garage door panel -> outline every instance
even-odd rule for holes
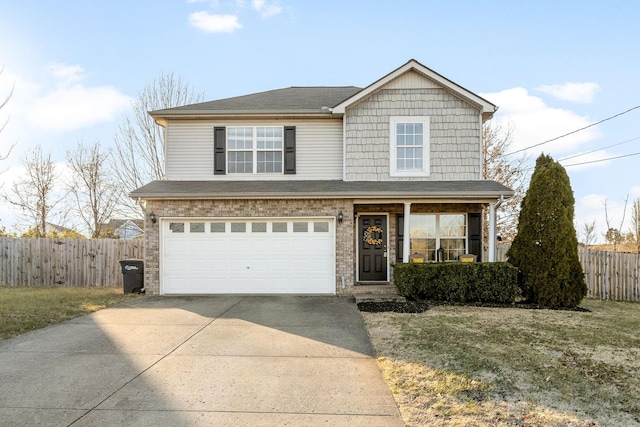
[[[246,293],[250,294],[293,293],[309,294],[318,293],[335,294],[335,228],[333,220],[297,218],[288,220],[278,219],[265,219],[255,220],[239,218],[225,223],[212,219],[162,221],[162,293]],[[170,222],[178,232],[171,231]],[[281,227],[284,222],[288,223],[287,228]]]

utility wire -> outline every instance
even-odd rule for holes
[[[640,139],[640,137],[636,137],[619,143],[614,144],[604,147],[598,148],[594,150],[578,154],[560,159],[558,160],[559,162],[582,156],[589,154],[609,148],[624,144],[630,142]]]
[[[630,154],[613,157],[584,162],[567,165],[562,165],[564,168],[569,167],[582,165],[595,163],[612,160],[640,155],[640,152],[636,153],[632,153]],[[535,170],[535,167],[531,167],[529,168],[522,170],[526,172],[527,172]]]
[[[635,153],[613,157],[602,159],[590,161],[579,163],[571,164],[567,165],[563,165],[563,167],[567,167],[576,166],[594,163],[605,161],[618,159],[622,158],[635,156],[640,155],[640,152],[636,153]]]
[[[505,154],[505,156],[513,155],[526,150],[546,144],[576,133],[607,121],[620,116],[628,113],[632,111],[640,108],[640,104],[627,110],[604,119],[579,129],[570,132],[534,145],[517,150],[510,153]]]

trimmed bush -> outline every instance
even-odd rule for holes
[[[416,300],[425,300],[464,303],[473,302],[496,303],[514,303],[520,295],[520,290],[518,286],[518,269],[507,263],[403,263],[394,265],[394,281],[401,295]]]

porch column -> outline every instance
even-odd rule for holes
[[[489,225],[488,248],[488,262],[496,262],[496,203],[489,203]]]
[[[409,263],[410,241],[410,234],[409,236],[410,228],[410,220],[411,202],[405,202],[404,205],[403,237],[403,263]]]

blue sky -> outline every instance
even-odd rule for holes
[[[501,107],[494,119],[515,128],[514,150],[534,145],[640,105],[640,28],[640,3],[636,1],[408,1],[312,1],[276,0],[208,1],[190,0],[156,1],[136,0],[103,2],[82,0],[0,0],[0,65],[5,66],[0,78],[0,100],[15,86],[10,104],[0,111],[0,123],[10,119],[0,138],[0,154],[17,141],[11,156],[0,164],[5,189],[20,172],[19,161],[27,150],[39,144],[57,160],[63,161],[65,151],[79,142],[99,141],[108,148],[131,101],[146,84],[164,72],[176,72],[209,100],[290,86],[321,85],[366,86],[412,58]],[[619,227],[624,199],[640,197],[640,155],[567,168],[576,198],[577,226],[596,219],[599,235],[605,232],[604,200],[608,201],[611,225]],[[543,151],[558,159],[596,150],[590,154],[563,162],[567,165],[640,153],[640,108],[576,134],[529,150],[533,161]],[[6,205],[0,208],[0,224],[12,229],[16,222]],[[623,228],[629,228],[629,214]]]

